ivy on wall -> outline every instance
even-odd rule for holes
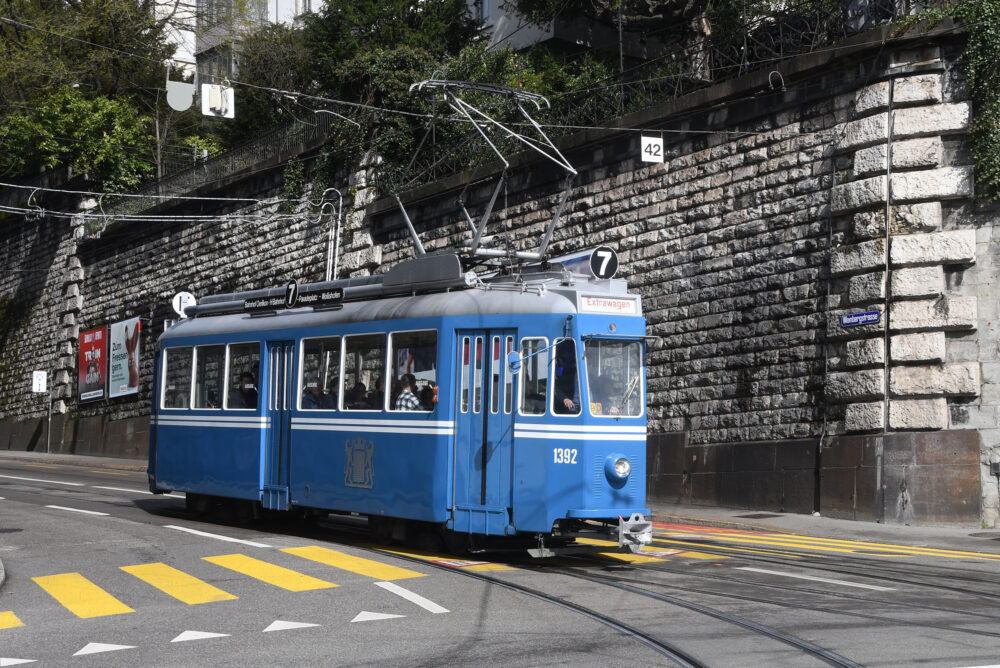
[[[964,22],[968,31],[968,39],[963,56],[967,64],[967,84],[973,107],[970,135],[971,150],[975,163],[976,199],[984,203],[1000,200],[1000,0],[958,0],[955,4],[925,10],[899,23],[900,30],[906,30],[921,22],[931,26],[948,17]]]
[[[984,202],[1000,200],[1000,0],[960,0],[955,9],[954,16],[967,24],[969,32],[965,55],[968,65],[967,73],[969,90],[973,105],[973,119],[971,125],[971,149],[976,165],[976,198]]]

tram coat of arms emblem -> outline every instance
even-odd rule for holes
[[[356,438],[345,441],[345,486],[350,487],[372,489],[374,480],[373,463],[374,443],[363,438]]]

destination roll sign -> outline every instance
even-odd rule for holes
[[[251,313],[263,313],[302,307],[312,307],[316,309],[326,309],[341,308],[344,297],[343,288],[335,287],[312,290],[303,292],[295,281],[289,281],[284,294],[246,299],[243,303],[243,311]]]

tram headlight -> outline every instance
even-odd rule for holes
[[[625,457],[617,458],[614,464],[614,468],[616,473],[619,477],[624,478],[629,475],[631,468],[630,462]]]
[[[605,461],[605,473],[608,480],[613,487],[619,487],[623,485],[630,475],[631,469],[631,464],[627,457],[618,454],[614,454],[607,457]]]

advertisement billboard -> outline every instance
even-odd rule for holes
[[[110,355],[108,390],[111,398],[138,393],[138,352],[141,327],[139,317],[112,324],[109,329]]]
[[[79,376],[78,381],[80,402],[102,399],[105,397],[105,391],[107,360],[107,350],[106,327],[81,332],[79,342]]]

